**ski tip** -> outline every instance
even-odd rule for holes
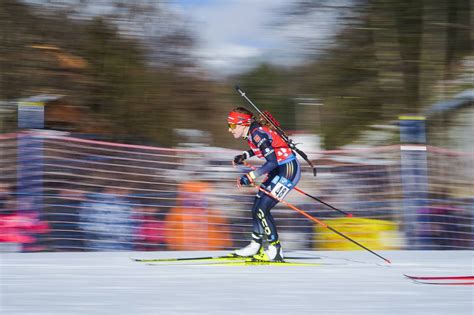
[[[392,262],[388,259],[384,259],[387,263],[392,264]]]

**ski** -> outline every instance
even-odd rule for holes
[[[474,281],[462,282],[457,282],[459,281],[454,282],[436,281],[428,281],[412,279],[415,283],[423,284],[436,285],[449,285],[453,286],[460,285],[474,285]]]
[[[182,262],[189,261],[187,262],[200,261],[213,261],[217,262],[220,261],[224,261],[245,260],[250,258],[238,256],[234,254],[229,254],[227,255],[217,256],[189,257],[167,258],[132,258],[133,261],[138,262],[148,263],[171,262]],[[319,259],[319,257],[315,257],[299,256],[295,257],[293,256],[289,256],[285,259]]]
[[[140,262],[150,263],[153,262],[169,262],[190,261],[225,261],[239,259],[241,260],[245,258],[236,255],[230,254],[227,255],[217,256],[190,257],[166,258],[150,258],[152,259],[144,258],[132,258],[133,261]]]
[[[231,259],[207,260],[191,260],[189,259],[184,261],[180,260],[181,263],[178,265],[195,266],[257,266],[301,266],[303,267],[318,266],[325,265],[321,263],[303,262],[298,262],[286,260],[282,262],[257,260],[252,258],[236,257],[232,257]],[[148,265],[157,266],[167,266],[174,265],[173,263],[177,261],[150,261],[145,263]]]
[[[404,274],[407,278],[409,278],[413,280],[473,280],[474,282],[474,276],[412,276]]]
[[[412,280],[416,283],[422,284],[437,285],[474,285],[474,276],[412,276],[404,274],[404,276]]]
[[[308,267],[321,266],[321,263],[302,262],[298,262],[290,261],[286,260],[281,262],[271,261],[265,261],[253,259],[247,259],[243,261],[237,261],[221,262],[211,264],[208,266],[282,266],[280,267],[287,266],[292,266]]]

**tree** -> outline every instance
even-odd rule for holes
[[[278,68],[278,67],[266,64],[262,64],[256,68],[240,76],[235,79],[248,94],[248,95],[261,110],[268,110],[287,130],[294,130],[298,128],[295,121],[295,101],[292,93],[290,93],[289,76],[292,74],[287,71]],[[236,100],[236,104],[248,105],[236,94],[232,97]]]
[[[109,137],[128,141],[132,139],[170,145],[174,143],[172,128],[193,128],[199,123],[195,116],[210,117],[212,113],[210,92],[212,84],[189,74],[193,65],[186,52],[193,43],[192,38],[181,29],[175,28],[154,34],[152,45],[129,32],[124,32],[111,16],[79,19],[72,17],[79,12],[73,7],[61,9],[59,13],[27,6],[16,0],[8,0],[0,2],[0,36],[1,44],[0,65],[2,69],[0,73],[0,98],[10,100],[41,93],[65,94],[72,103],[85,109],[86,115],[77,123],[79,131],[99,133]],[[83,60],[81,67],[65,67],[65,58],[69,60]],[[126,12],[141,13],[135,1],[132,11],[128,5]],[[119,5],[123,1],[111,1]],[[146,11],[147,16],[154,13]]]
[[[441,96],[433,94],[435,84],[450,74],[452,66],[469,53],[470,41],[470,23],[469,18],[471,9],[467,0],[420,1],[369,0],[352,2],[353,5],[339,10],[350,10],[351,14],[345,14],[341,22],[345,25],[328,47],[324,48],[313,46],[316,53],[312,56],[312,60],[299,70],[296,77],[299,82],[298,93],[309,95],[324,99],[324,122],[323,129],[325,144],[328,148],[340,146],[351,141],[370,124],[381,121],[393,120],[400,114],[415,113]],[[292,17],[297,16],[299,20],[309,16],[315,11],[332,6],[331,1],[320,1],[300,1],[287,14]]]

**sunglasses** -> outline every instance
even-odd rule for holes
[[[237,128],[238,125],[234,123],[228,123],[228,127],[233,130]]]

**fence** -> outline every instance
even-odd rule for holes
[[[256,189],[235,187],[235,179],[247,169],[234,169],[230,162],[237,151],[222,148],[174,149],[113,143],[83,139],[62,134],[29,132],[25,133],[0,135],[0,190],[3,225],[0,234],[0,242],[20,244],[23,251],[46,250],[170,250],[231,249],[248,243],[251,224],[250,209]],[[354,218],[344,218],[337,212],[295,191],[290,194],[286,200],[333,227],[374,249],[473,249],[473,167],[474,155],[428,147],[427,156],[428,165],[426,190],[419,194],[407,194],[403,181],[400,145],[360,150],[339,150],[319,152],[308,152],[310,156],[317,156],[318,176],[314,177],[303,163],[303,174],[298,188],[340,209],[353,214]],[[288,249],[352,249],[351,244],[328,230],[314,225],[311,221],[283,205],[278,205],[272,212],[276,219],[282,243]],[[424,196],[417,207],[407,207],[404,199]],[[19,147],[24,146],[36,148],[31,152]]]

